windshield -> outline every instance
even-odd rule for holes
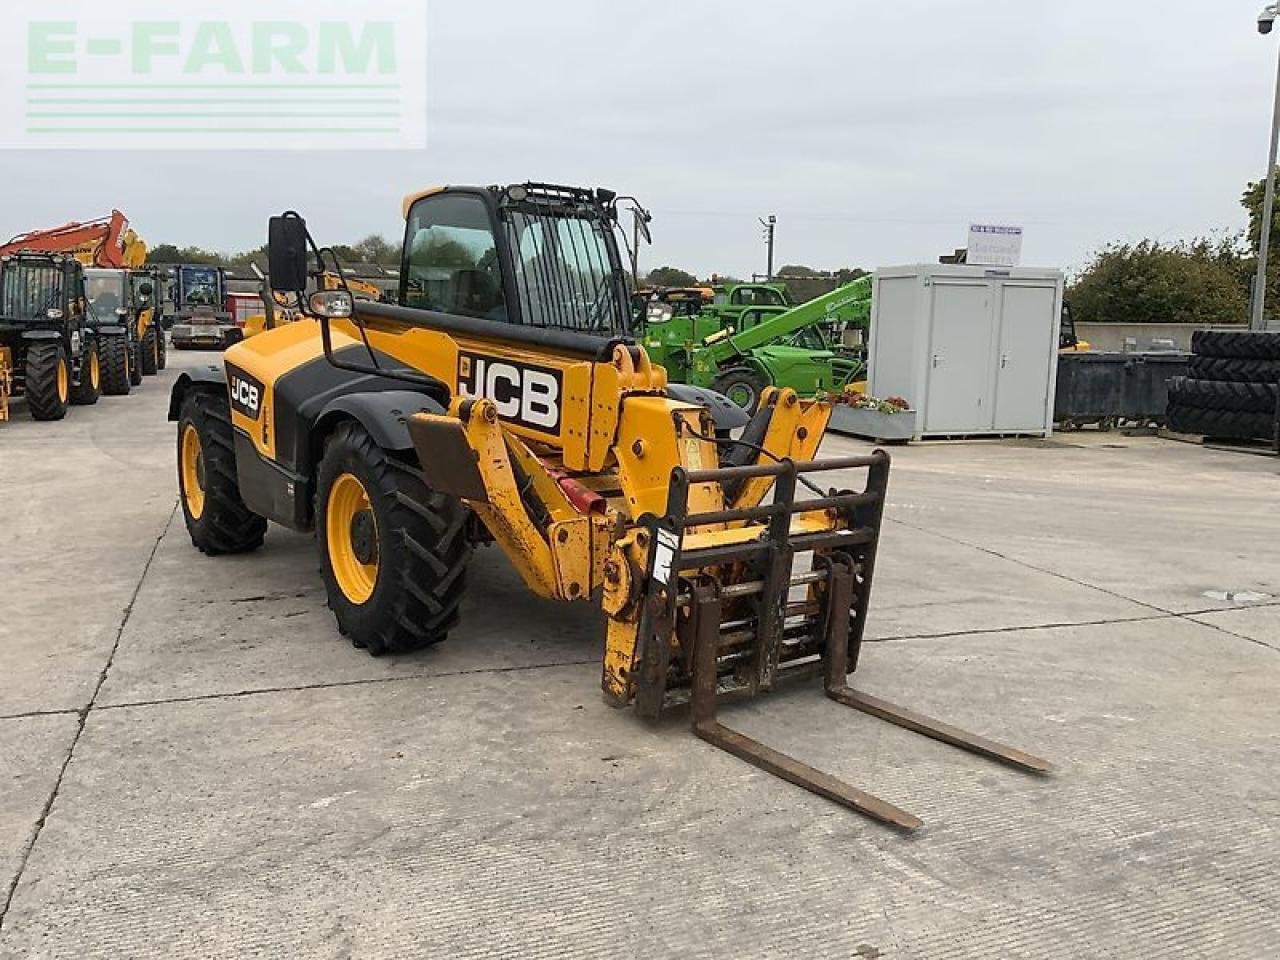
[[[180,273],[182,300],[185,305],[216,307],[220,305],[220,280],[219,271],[217,267],[183,266]]]
[[[53,265],[10,263],[0,268],[0,318],[12,322],[26,322],[45,318],[48,310],[63,308],[63,272]]]
[[[618,264],[610,225],[599,217],[559,209],[544,211],[532,207],[504,208],[503,218],[512,255],[516,284],[525,325],[562,328],[590,333],[621,334],[629,331],[629,315],[624,277]]]
[[[85,289],[91,311],[101,319],[114,315],[116,310],[126,306],[126,274],[121,271],[103,270],[85,270]]]

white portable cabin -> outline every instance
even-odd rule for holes
[[[999,268],[963,265],[919,265],[885,268],[876,272],[869,350],[869,392],[878,398],[903,397],[916,412],[912,440],[950,436],[1051,435],[1064,284],[1062,271],[1030,268]]]

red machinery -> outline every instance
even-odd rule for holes
[[[118,210],[113,210],[111,216],[84,223],[72,222],[59,227],[21,234],[0,246],[0,256],[24,250],[72,255],[86,266],[119,269],[137,269],[145,264],[147,247],[129,227],[129,220]]]

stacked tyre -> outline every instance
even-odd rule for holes
[[[1187,377],[1171,380],[1169,395],[1168,428],[1175,432],[1229,440],[1275,440],[1280,424],[1280,332],[1198,331],[1193,336],[1191,357]]]

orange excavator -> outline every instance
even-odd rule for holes
[[[138,269],[146,263],[147,246],[130,227],[128,219],[118,210],[113,210],[110,216],[84,223],[72,222],[59,227],[21,234],[0,246],[0,256],[26,251],[64,254],[73,257],[87,267],[119,269]]]

